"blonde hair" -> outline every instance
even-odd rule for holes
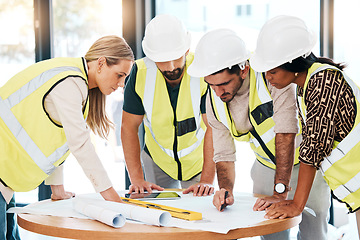
[[[86,53],[85,58],[87,62],[95,61],[101,57],[105,57],[108,66],[115,65],[122,59],[127,60],[134,61],[134,56],[132,50],[123,38],[113,35],[105,36],[97,40],[90,48]],[[107,138],[110,130],[113,126],[113,124],[108,117],[105,110],[106,99],[106,95],[101,92],[99,88],[94,88],[89,90],[89,111],[87,119],[87,123],[93,132],[103,138]]]

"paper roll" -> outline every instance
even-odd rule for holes
[[[167,226],[171,219],[172,218],[170,213],[165,211],[141,207],[130,204],[120,203],[102,200],[100,199],[87,199],[83,198],[81,200],[88,204],[94,205],[98,207],[110,210],[116,212],[121,213],[125,218],[153,225],[162,226]]]
[[[114,211],[88,203],[87,202],[80,199],[74,199],[73,204],[73,208],[80,213],[97,220],[106,224],[113,227],[118,228],[124,226],[125,222],[125,218],[121,213]]]
[[[153,209],[136,206],[132,206],[129,204],[122,204],[131,206],[131,209],[129,213],[129,219],[131,219],[160,226],[167,226],[169,222],[172,217],[170,213],[169,212]],[[126,218],[128,218],[127,215]]]

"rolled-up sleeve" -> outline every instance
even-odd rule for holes
[[[273,100],[273,107],[274,113],[273,118],[275,123],[274,132],[277,133],[298,133],[299,129],[299,122],[297,116],[296,96],[296,92],[295,85],[291,84],[284,88],[278,89],[268,84],[269,91]]]

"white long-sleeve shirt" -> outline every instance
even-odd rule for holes
[[[96,192],[104,191],[112,186],[111,182],[99,158],[91,141],[90,136],[91,131],[84,119],[82,110],[86,101],[88,92],[88,88],[84,80],[78,77],[69,77],[56,86],[45,99],[45,108],[54,120],[60,122],[64,129],[67,141],[70,151],[76,158],[86,175],[94,186]],[[46,180],[46,184],[51,185],[57,185],[62,184],[62,167],[60,167],[50,176]]]

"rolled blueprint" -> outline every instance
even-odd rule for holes
[[[141,222],[148,224],[160,226],[167,226],[171,219],[172,218],[170,213],[166,211],[162,211],[160,210],[141,207],[134,205],[130,204],[107,201],[100,199],[81,198],[81,200],[88,204],[94,205],[98,207],[116,212],[121,213],[125,218]]]
[[[126,221],[124,216],[120,213],[118,211],[114,211],[88,203],[80,198],[76,198],[74,199],[73,200],[73,208],[78,212],[86,216],[90,217],[108,225],[117,228],[124,226],[125,222]]]

